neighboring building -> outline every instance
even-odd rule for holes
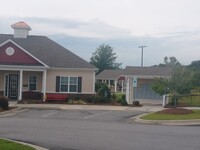
[[[123,71],[125,71],[123,69],[119,69],[117,70],[105,70],[96,76],[96,80],[97,82],[106,83],[111,90],[111,92],[125,92],[125,88],[126,86],[124,80],[125,82],[125,78],[121,75],[123,75]]]
[[[31,29],[25,22],[19,22],[10,26],[14,29],[14,35],[6,34],[0,34],[0,94],[7,97],[11,99],[16,99],[20,100],[24,98],[41,98],[44,100],[62,100],[66,99],[69,95],[80,95],[78,96],[95,94],[95,74],[96,68],[92,65],[55,42],[48,38],[44,36],[33,36],[28,34]]]
[[[111,79],[115,81],[115,82],[119,82],[119,78],[124,79],[123,84],[125,87],[123,88],[126,93],[126,99],[129,104],[131,104],[134,98],[137,100],[144,99],[162,99],[162,97],[153,91],[151,87],[155,79],[159,77],[170,78],[171,74],[171,68],[167,67],[138,67],[128,66],[124,69],[119,71],[113,70],[106,70],[99,74],[96,78],[97,81],[103,81],[109,83],[107,82]],[[117,83],[116,83],[115,85],[121,85]],[[115,88],[118,89],[118,87]]]

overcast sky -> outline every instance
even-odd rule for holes
[[[200,0],[16,0],[0,0],[1,5],[0,18],[0,33],[11,34],[14,32],[10,27],[10,25],[19,21],[24,21],[32,27],[31,35],[45,35],[49,37],[88,61],[98,46],[103,43],[112,45],[118,57],[117,61],[123,63],[123,66],[129,65],[134,66],[140,66],[141,50],[138,46],[143,45],[147,46],[144,50],[144,66],[156,65],[162,62],[165,56],[174,56],[184,65],[190,64],[194,60],[200,60]]]

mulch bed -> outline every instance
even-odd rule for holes
[[[168,108],[170,109],[166,109],[161,111],[156,112],[159,114],[184,114],[182,115],[187,114],[195,113],[191,110],[180,108]]]

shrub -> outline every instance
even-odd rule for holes
[[[116,94],[112,94],[111,100],[109,100],[113,103],[116,103],[117,101],[117,95]]]
[[[109,98],[101,97],[99,102],[102,103],[111,103],[111,98]]]
[[[78,100],[70,100],[69,99],[68,104],[78,104],[83,105],[87,104],[84,100],[80,99]]]
[[[117,103],[121,103],[122,99],[123,98],[119,98],[118,100],[117,98]]]
[[[126,100],[124,99],[122,99],[121,104],[123,106],[127,106],[128,104]]]
[[[116,100],[117,99],[117,95],[115,94],[112,95],[113,100]]]
[[[101,98],[101,96],[97,95],[93,95],[95,96],[92,96],[86,100],[90,103],[99,103]]]
[[[111,93],[109,88],[108,87],[105,83],[96,83],[95,88],[96,93],[101,96],[103,97],[110,98],[111,97]]]
[[[9,102],[8,104],[8,99],[4,97],[1,96],[0,99],[0,107],[3,109],[8,110]]]
[[[124,100],[126,99],[126,95],[124,93],[122,96],[123,101]]]
[[[140,102],[138,101],[133,101],[133,103],[134,105],[139,106],[140,104]]]
[[[80,99],[78,100],[78,104],[83,104],[83,105],[87,104],[84,100]]]

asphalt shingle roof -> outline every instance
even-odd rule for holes
[[[153,77],[170,77],[172,69],[169,67],[140,67],[128,66],[124,69],[118,70],[105,70],[96,76],[96,79],[117,79],[121,76],[148,76]]]
[[[94,66],[78,56],[73,53],[67,49],[58,44],[52,40],[45,36],[29,36],[25,39],[21,38],[14,38],[14,36],[9,34],[0,34],[0,44],[10,39],[11,40],[19,45],[30,53],[44,63],[50,67],[63,68],[83,68],[96,69]]]
[[[123,70],[121,69],[117,70],[105,70],[97,75],[96,78],[97,79],[117,79],[123,74]]]
[[[157,67],[159,66],[152,67],[141,67],[127,66],[124,70],[124,74],[122,75],[131,75],[146,76],[171,76],[171,72],[173,70],[169,67]]]

